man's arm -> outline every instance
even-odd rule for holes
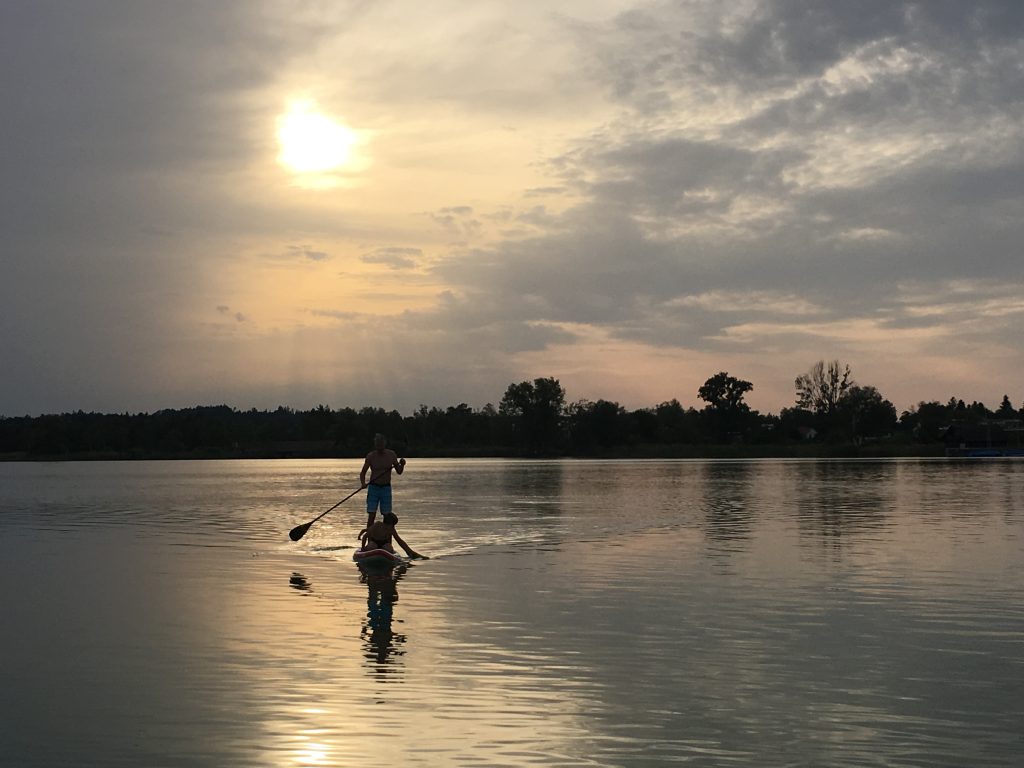
[[[416,559],[429,559],[412,550],[400,536],[396,531],[392,531],[392,537],[406,553],[409,558]]]
[[[397,474],[401,475],[403,473],[406,462],[405,458],[397,458],[393,464],[393,466]]]
[[[366,476],[367,472],[370,468],[369,457],[365,461],[360,473],[360,483],[362,488],[365,488],[367,485],[366,480]]]

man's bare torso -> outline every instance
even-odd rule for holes
[[[390,485],[392,468],[397,461],[397,454],[393,451],[389,449],[375,450],[366,455],[366,462],[370,468],[370,478],[369,482],[379,485]]]

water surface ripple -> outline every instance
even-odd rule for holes
[[[311,519],[356,487],[360,462],[347,460],[0,464],[0,587],[4,617],[0,643],[0,764],[15,766],[534,766],[1011,766],[1024,764],[1024,461],[451,461],[410,459],[407,473],[396,481],[395,502],[404,538],[432,558],[388,571],[360,572],[350,560],[356,532],[365,520],[361,495],[326,516],[297,544],[286,539],[289,528]]]

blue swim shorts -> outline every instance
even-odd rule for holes
[[[392,512],[392,494],[390,485],[378,485],[371,482],[367,488],[367,510],[368,514],[372,514],[376,512],[379,505],[379,510],[382,514]]]

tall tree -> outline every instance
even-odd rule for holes
[[[743,401],[743,396],[753,388],[752,383],[729,375],[727,372],[719,372],[705,381],[698,391],[698,396],[709,404],[701,415],[701,419],[705,424],[704,432],[709,439],[718,441],[731,442],[741,437],[744,432],[744,423],[751,410]]]
[[[1000,419],[1011,419],[1016,417],[1017,413],[1012,404],[1008,396],[1004,394],[1000,407],[997,409],[996,414]]]
[[[855,383],[851,378],[851,371],[849,365],[842,366],[837,359],[830,362],[818,361],[807,373],[799,375],[795,380],[798,407],[812,411],[822,416],[831,417],[835,412],[840,401],[846,393]]]
[[[565,391],[556,378],[538,378],[531,382],[527,381],[509,385],[499,405],[499,413],[510,418],[516,430],[520,446],[532,452],[550,452],[559,445],[562,421],[565,411]]]
[[[848,419],[851,436],[855,439],[862,437],[878,437],[888,433],[895,428],[897,422],[896,407],[883,397],[875,387],[852,385],[837,405],[838,412]]]
[[[705,381],[698,391],[698,396],[716,410],[721,412],[732,413],[749,408],[742,402],[745,394],[753,389],[752,383],[729,375],[727,372],[719,372]]]
[[[567,410],[567,421],[569,434],[573,448],[582,453],[589,453],[598,448],[605,449],[626,443],[629,437],[628,431],[629,423],[625,409],[616,402],[602,400],[595,402],[580,400],[569,406]]]
[[[676,398],[656,406],[655,413],[658,423],[659,441],[666,443],[685,443],[692,442],[696,439],[698,414],[692,407],[688,410],[683,408]]]

